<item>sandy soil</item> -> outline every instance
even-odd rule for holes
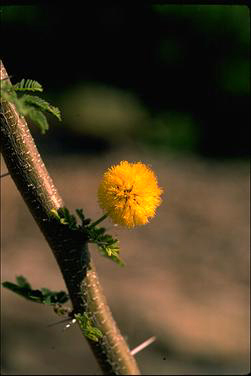
[[[83,207],[88,216],[96,219],[102,214],[95,196],[102,172],[108,167],[124,159],[131,161],[142,161],[151,165],[159,177],[160,184],[165,190],[162,204],[155,218],[147,225],[131,230],[114,227],[108,219],[106,224],[110,231],[119,237],[124,259],[128,265],[123,269],[103,258],[92,248],[99,275],[115,318],[131,349],[153,335],[157,336],[157,341],[136,356],[143,374],[187,374],[243,374],[249,371],[249,264],[249,165],[244,162],[212,162],[189,158],[163,157],[140,151],[121,150],[98,157],[74,156],[48,158],[46,164],[69,209]],[[51,309],[25,300],[2,288],[2,375],[43,374],[100,374],[94,358],[77,327],[65,330],[63,325],[47,327],[58,319]],[[47,287],[53,289],[66,289],[55,261],[48,246],[23,202],[10,177],[2,179],[1,196],[2,281],[14,281],[16,275],[25,275],[34,287]],[[2,173],[7,170],[2,162]]]

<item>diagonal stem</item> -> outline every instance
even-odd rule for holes
[[[98,224],[100,223],[107,218],[108,214],[107,213],[105,214],[97,220],[94,222],[89,226],[89,229],[94,227]]]
[[[96,271],[88,250],[88,244],[78,237],[77,233],[60,224],[55,220],[51,219],[50,210],[62,208],[64,204],[42,160],[31,135],[24,117],[19,116],[14,104],[2,100],[0,113],[1,119],[1,150],[9,172],[32,215],[46,239],[56,259],[66,284],[72,303],[74,313],[80,313],[87,312],[104,336],[98,343],[88,339],[87,340],[104,374],[115,375],[140,375],[136,362],[118,328],[113,318],[99,282]],[[1,61],[0,80],[8,79],[8,75]]]

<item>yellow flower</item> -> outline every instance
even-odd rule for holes
[[[110,168],[105,172],[101,183],[98,190],[98,200],[101,207],[111,218],[113,222],[131,228],[137,225],[142,225],[147,223],[149,218],[154,217],[156,208],[160,205],[161,201],[160,195],[163,191],[158,185],[157,179],[153,171],[147,166],[141,162],[135,163],[130,163],[126,161],[121,161],[119,164]]]

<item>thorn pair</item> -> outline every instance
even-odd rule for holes
[[[156,340],[156,337],[154,335],[136,347],[132,350],[130,351],[133,356],[144,349],[145,348],[151,344]],[[65,326],[64,330],[68,329],[70,327],[74,324],[76,323],[76,319],[74,318],[69,321],[69,319],[67,318],[55,323],[48,325],[48,327],[51,327],[60,323],[62,323],[66,321],[68,321],[68,322]]]

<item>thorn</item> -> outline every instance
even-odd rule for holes
[[[66,318],[61,320],[48,325],[47,326],[47,327],[51,327],[59,324],[70,320],[69,318]]]
[[[147,340],[142,343],[132,350],[131,351],[131,355],[134,355],[142,350],[146,347],[148,346],[156,340],[156,337],[154,336],[152,337],[151,337]]]
[[[11,174],[8,172],[7,173],[1,174],[0,177],[2,178]]]

